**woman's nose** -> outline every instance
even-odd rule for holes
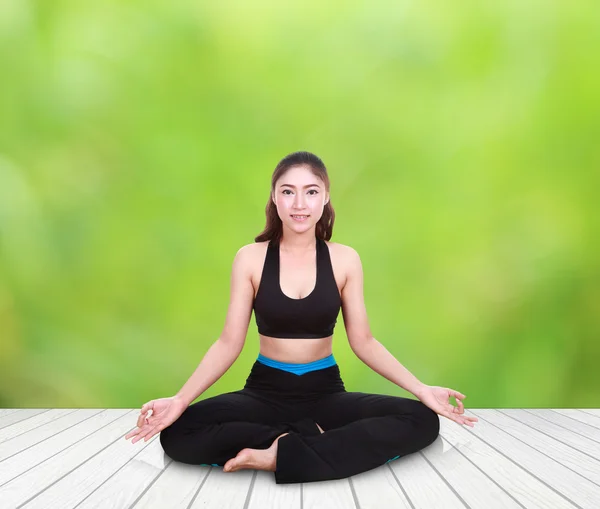
[[[305,205],[303,197],[297,197],[294,201],[294,208],[301,210],[303,210]]]

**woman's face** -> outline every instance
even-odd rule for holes
[[[324,183],[305,166],[297,166],[290,169],[277,180],[272,198],[277,208],[279,216],[284,224],[296,232],[305,231],[316,225],[322,215],[324,206],[329,200],[329,193],[326,192]],[[292,216],[308,216],[298,218]]]

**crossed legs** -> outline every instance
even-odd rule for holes
[[[224,471],[252,468],[274,471],[276,483],[308,482],[348,477],[381,465],[392,459],[418,451],[435,440],[439,432],[439,419],[436,413],[417,400],[393,396],[355,392],[339,392],[322,396],[316,403],[303,407],[295,403],[290,405],[281,400],[265,398],[250,391],[243,390],[216,396],[200,401],[188,407],[178,420],[160,433],[160,441],[165,451],[172,459],[185,463],[226,467]]]

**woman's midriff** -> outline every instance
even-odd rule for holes
[[[271,359],[281,362],[300,364],[310,363],[327,357],[332,354],[332,340],[333,336],[323,338],[301,339],[273,338],[259,334],[260,344],[260,354]]]

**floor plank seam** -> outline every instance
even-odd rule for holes
[[[595,417],[599,417],[599,415],[598,414],[594,414],[589,412],[584,411],[587,409],[575,409],[577,410],[587,414]]]
[[[463,453],[460,449],[455,447],[446,439],[442,437],[444,440],[468,461],[493,483],[504,492],[520,506],[526,509],[517,499],[496,481],[491,477],[481,468]]]
[[[81,463],[63,475],[18,506],[14,509],[18,509],[27,504],[32,500],[36,498],[43,493],[86,463],[99,454],[123,438],[123,436],[120,436],[111,442]],[[70,445],[27,470],[26,472],[22,472],[20,476],[32,469],[43,463],[49,459],[59,454],[73,446],[75,444],[80,442],[80,440]],[[87,435],[90,436],[106,426],[104,426]],[[110,422],[112,422],[124,416],[122,415]],[[13,479],[16,479],[18,476]]]
[[[534,427],[525,422],[519,420],[503,412],[500,412],[503,414],[530,428],[551,438],[552,439],[557,441],[564,445],[573,449],[599,462],[600,459],[586,452],[575,447],[544,431]]]
[[[542,419],[552,424],[560,427],[570,432],[577,434],[577,435],[600,444],[600,441],[586,436],[582,434],[574,429],[571,429],[557,422],[552,421],[547,418],[529,411],[530,410],[524,409],[523,410],[534,416]],[[575,421],[581,424],[586,424],[579,421]],[[563,414],[558,414],[561,415]]]
[[[84,501],[105,484],[115,475],[126,466],[137,456],[143,451],[152,443],[154,442],[155,438],[153,438],[149,441],[148,441],[144,447],[139,449],[132,457],[111,474],[101,483],[92,490],[79,502],[74,506],[70,509],[74,509],[83,503]],[[117,442],[115,441],[113,444]],[[161,472],[165,470],[163,469]]]
[[[200,491],[206,482],[214,468],[214,467],[211,466],[206,473],[194,495],[191,500],[186,509],[190,509],[200,492]]]
[[[467,430],[471,435],[475,437],[502,456],[513,463],[519,468],[525,472],[529,474],[565,500],[569,503],[580,509],[585,509],[580,507],[577,503],[570,499],[559,491],[532,472],[523,466],[518,463],[509,456],[505,454],[500,450],[484,439],[476,434],[471,430]],[[533,450],[538,450],[532,447]]]
[[[400,489],[406,498],[409,504],[412,509],[416,509],[410,498],[408,494],[402,485],[396,474],[389,463],[385,464],[389,470],[397,483]]]
[[[1,430],[8,427],[25,421],[29,419],[45,413],[53,409],[47,409],[46,411],[26,417],[18,421],[12,423],[5,426],[0,426],[0,430]],[[10,412],[13,413],[15,412]]]
[[[257,470],[254,470],[250,484],[250,485],[247,492],[245,501],[244,502],[243,509],[247,509],[249,505],[251,499],[252,493],[256,478],[257,478],[258,472]]]
[[[469,505],[456,490],[443,475],[432,463],[425,455],[422,450],[418,452],[429,465],[436,473],[440,478],[448,487],[455,495],[460,501],[467,509],[471,509]],[[442,434],[438,435],[443,438]],[[450,444],[450,447],[453,448],[452,444]]]
[[[157,481],[175,461],[171,459],[165,466],[158,474],[149,484],[138,496],[128,508],[131,509],[135,506],[152,487]]]
[[[360,505],[359,502],[353,483],[352,477],[349,477],[348,480],[351,492],[355,506],[356,509],[360,509]]]
[[[574,417],[558,412],[557,411],[553,409],[548,409],[555,413],[563,417],[566,417],[576,422],[581,424],[585,424],[589,426],[599,430],[600,432],[600,426],[595,426],[597,425],[587,423],[574,418]]]
[[[77,411],[77,409],[73,410],[73,411],[63,415],[56,417],[49,421],[40,424],[36,427],[13,436],[5,440],[0,440],[0,444],[7,442],[16,438],[24,434],[37,430],[41,427],[54,422],[58,419],[65,417]],[[23,422],[28,419],[26,419],[17,422],[19,423]],[[37,414],[33,417],[35,417],[42,414]],[[14,423],[10,425],[17,424],[18,423]],[[1,462],[4,459],[0,459]]]
[[[71,443],[66,447],[37,463],[13,478],[0,485],[1,487],[14,480],[52,458],[77,444],[118,419],[123,417],[123,415],[120,415],[100,428],[96,429],[76,442]],[[71,428],[73,426],[68,426],[70,427],[64,429],[45,439],[33,445],[35,445],[41,443],[50,438],[66,430]],[[34,446],[32,445],[22,450],[15,454],[3,459],[7,459],[16,455]],[[123,437],[119,437],[117,440],[121,439]],[[83,419],[85,420],[79,422],[83,422],[88,419]],[[91,457],[86,460],[87,462]],[[105,447],[105,448],[111,445],[111,444]],[[117,441],[115,440],[113,443]]]
[[[499,426],[485,418],[480,416],[477,416],[482,419],[491,425],[515,439],[548,458],[562,467],[576,474],[582,478],[600,487],[600,485],[592,480],[584,476],[579,472],[566,465],[549,455],[543,450],[536,447],[522,440],[518,437],[513,435]]]
[[[22,449],[9,456],[0,459],[0,462],[4,461],[31,448],[45,441],[50,439],[63,432],[93,417],[99,414],[93,414],[93,415],[74,424],[65,428],[58,430],[53,434],[49,436]],[[29,430],[32,431],[34,430]]]

